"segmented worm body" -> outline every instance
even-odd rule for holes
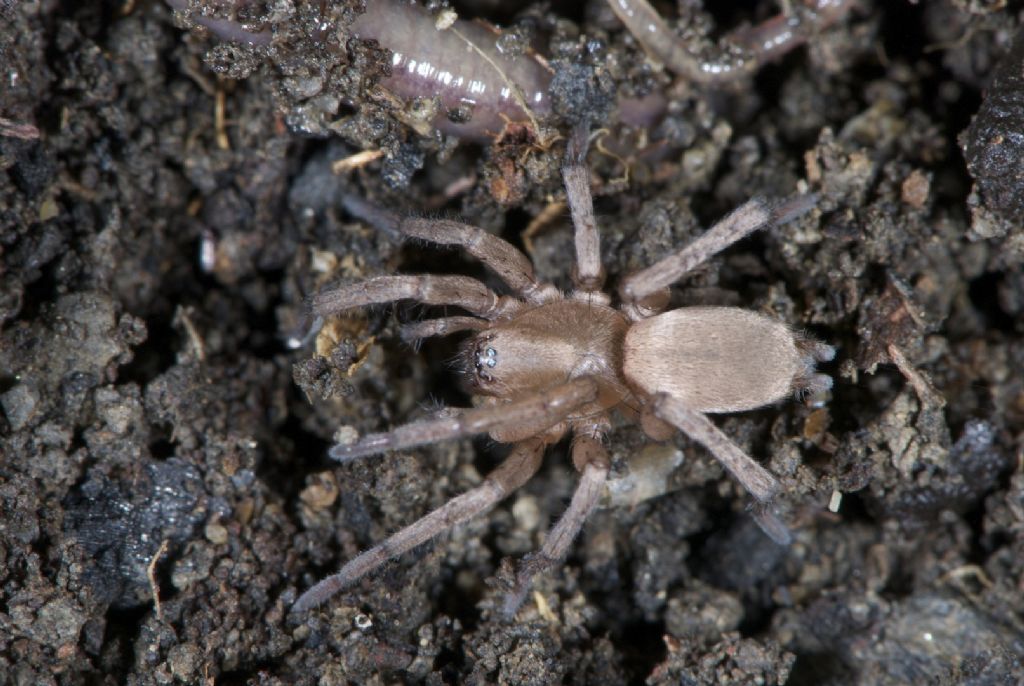
[[[608,0],[610,7],[627,29],[648,52],[670,70],[695,82],[706,84],[724,82],[750,75],[765,62],[778,57],[808,41],[814,32],[828,27],[846,13],[853,4],[850,0],[804,0],[802,8],[798,8],[792,16],[778,15],[756,26],[735,31],[712,49],[703,53],[694,52],[668,25],[647,0]]]
[[[439,97],[443,110],[433,124],[442,131],[465,139],[487,141],[499,134],[509,122],[532,122],[551,113],[550,86],[553,74],[543,58],[530,52],[513,55],[502,51],[497,30],[479,23],[457,19],[443,28],[427,9],[406,0],[367,0],[366,9],[350,26],[351,33],[360,39],[373,40],[392,52],[390,76],[384,79],[383,86],[404,99]],[[610,7],[651,56],[679,75],[702,84],[727,82],[752,74],[760,65],[799,46],[846,14],[854,3],[850,0],[803,0],[790,15],[777,15],[755,26],[734,31],[712,48],[697,52],[669,26],[646,0],[608,0]],[[653,126],[663,116],[667,101],[661,93],[654,93],[644,98],[620,99],[616,114],[623,123],[639,127]],[[271,44],[272,32],[248,30],[237,21],[194,13],[190,19],[223,39],[262,46]],[[187,11],[188,0],[165,0],[174,10]]]
[[[489,138],[501,132],[507,121],[527,121],[529,117],[522,107],[527,107],[536,118],[550,114],[551,104],[548,90],[552,74],[533,54],[507,55],[498,46],[497,33],[476,22],[457,20],[448,28],[438,29],[433,16],[425,8],[396,0],[372,0],[351,26],[351,32],[360,38],[376,40],[392,52],[392,75],[384,81],[385,87],[405,99],[438,96],[449,114],[438,118],[434,124],[444,132],[468,138]]]
[[[202,26],[224,40],[259,46],[264,46],[270,43],[272,36],[270,30],[256,31],[249,31],[240,23],[234,19],[205,16],[201,14],[191,14],[190,19],[198,25]],[[174,10],[183,12],[188,9],[188,0],[166,0],[167,4]]]

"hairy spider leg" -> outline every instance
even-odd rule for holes
[[[589,141],[589,128],[583,125],[575,127],[568,140],[562,170],[563,180],[574,227],[574,239],[576,259],[572,277],[578,289],[588,296],[600,295],[605,277],[605,271],[601,260],[600,239],[595,220],[588,171],[585,159]]]
[[[770,226],[788,223],[811,211],[816,205],[817,195],[795,195],[778,204],[772,204],[762,198],[753,198],[729,214],[702,235],[677,252],[669,255],[650,266],[624,279],[620,287],[620,295],[626,304],[637,304],[651,299],[716,254],[755,231]],[[656,314],[667,305],[668,297],[661,297],[661,307],[646,307],[640,314],[630,313],[635,319]]]
[[[581,530],[583,525],[597,506],[609,473],[610,463],[607,451],[601,443],[600,438],[577,433],[573,438],[572,458],[580,473],[580,478],[569,506],[548,534],[540,550],[524,558],[516,575],[514,588],[506,597],[503,610],[506,616],[512,616],[522,604],[534,576],[544,572],[564,560],[569,548]]]
[[[529,427],[529,435],[539,434],[560,423],[574,411],[596,399],[598,388],[594,380],[587,377],[581,377],[550,389],[532,393],[514,401],[481,407],[461,410],[457,416],[413,422],[387,432],[368,434],[352,444],[337,444],[328,452],[332,458],[344,462],[370,455],[444,441],[477,434],[500,431],[514,431],[522,427]]]
[[[753,511],[755,520],[767,535],[781,545],[788,545],[792,539],[790,532],[774,513],[772,505],[781,488],[777,479],[769,472],[741,449],[704,414],[690,409],[681,400],[666,394],[661,394],[654,400],[654,411],[657,416],[673,425],[707,449],[758,502]]]
[[[530,438],[514,445],[508,457],[494,470],[488,474],[480,485],[456,497],[413,523],[394,533],[387,539],[347,562],[337,573],[322,580],[301,595],[291,608],[292,613],[301,613],[321,604],[331,597],[390,560],[397,557],[459,524],[491,509],[495,504],[527,482],[539,469],[547,441],[540,438]]]
[[[460,247],[476,259],[497,276],[519,297],[532,304],[539,304],[557,297],[557,291],[554,286],[537,280],[532,263],[526,255],[508,242],[477,227],[450,220],[409,217],[401,218],[395,213],[379,207],[353,195],[346,195],[343,199],[343,204],[350,214],[365,221],[394,238],[413,238],[440,245]]]
[[[349,284],[338,285],[318,293],[311,298],[311,309],[317,316],[329,316],[363,306],[386,303],[407,299],[430,305],[451,305],[459,307],[485,319],[492,320],[509,314],[524,306],[522,301],[506,296],[498,296],[478,280],[463,276],[421,274],[415,275],[380,276]]]
[[[469,330],[474,331],[480,331],[487,327],[487,321],[475,317],[453,316],[423,320],[402,325],[399,333],[402,340],[415,346],[421,339],[431,337],[443,337],[457,332]]]

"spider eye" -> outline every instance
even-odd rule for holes
[[[490,381],[494,379],[487,371],[493,369],[497,363],[497,353],[496,349],[484,343],[477,347],[475,359],[475,365],[478,376],[485,381]]]
[[[477,340],[475,344],[472,348],[472,353],[470,359],[476,379],[483,383],[493,382],[494,378],[491,372],[497,365],[499,357],[497,349],[491,343],[491,337],[487,336]]]

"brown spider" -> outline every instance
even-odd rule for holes
[[[413,339],[470,330],[476,332],[462,345],[461,364],[477,406],[459,410],[455,416],[415,422],[331,448],[330,455],[339,461],[486,432],[497,442],[514,444],[508,458],[481,483],[361,554],[304,593],[291,610],[305,612],[393,558],[488,509],[528,481],[539,468],[545,448],[572,432],[571,457],[581,479],[567,510],[548,535],[540,551],[521,565],[508,608],[517,608],[533,575],[560,561],[598,501],[611,466],[603,444],[613,410],[638,422],[652,440],[666,440],[677,428],[708,449],[756,499],[755,518],[770,537],[785,545],[790,533],[770,509],[780,483],[717,428],[705,414],[744,411],[771,404],[793,393],[822,392],[832,387],[831,377],[815,373],[815,362],[833,359],[834,348],[792,331],[787,325],[752,311],[727,307],[689,307],[667,311],[669,286],[727,246],[761,228],[789,221],[813,209],[814,196],[796,196],[775,205],[758,198],[747,202],[685,248],[624,279],[619,288],[620,308],[611,308],[611,297],[600,289],[604,280],[587,172],[584,163],[588,132],[580,128],[570,137],[562,172],[575,230],[575,291],[565,294],[535,278],[530,260],[512,245],[476,227],[445,220],[402,219],[353,197],[345,202],[353,214],[390,233],[463,248],[493,271],[515,295],[499,296],[474,278],[452,275],[382,276],[320,292],[313,300],[313,312],[323,317],[366,305],[409,299],[430,305],[455,305],[474,315],[431,319],[408,326],[402,336]]]

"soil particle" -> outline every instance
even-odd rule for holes
[[[892,605],[871,629],[849,641],[844,657],[858,673],[857,683],[865,684],[948,683],[1012,683],[1020,674],[1021,638],[994,625],[962,600],[934,595],[923,595]]]
[[[651,686],[683,683],[692,684],[727,684],[731,685],[752,684],[787,684],[795,656],[780,650],[779,646],[771,642],[762,644],[752,639],[743,639],[734,633],[726,635],[722,640],[706,648],[702,644],[688,638],[665,637],[668,648],[668,658],[656,667],[645,683]]]
[[[1024,182],[1024,169],[1021,165],[1024,136],[1020,133],[1024,122],[1024,77],[1020,66],[1024,63],[1024,33],[1018,32],[1008,52],[997,65],[985,92],[980,108],[961,138],[961,143],[968,168],[975,182],[972,201],[976,213],[972,228],[974,236],[988,238],[1005,235],[1024,218],[1021,187]],[[985,215],[995,218],[986,222]]]
[[[148,566],[165,540],[174,544],[173,554],[181,543],[190,539],[206,515],[205,506],[200,500],[202,486],[197,470],[174,457],[162,462],[151,464],[129,484],[115,484],[101,474],[87,474],[85,481],[71,491],[65,501],[65,535],[84,549],[88,561],[82,579],[91,586],[96,599],[118,608],[130,607],[152,600]]]

